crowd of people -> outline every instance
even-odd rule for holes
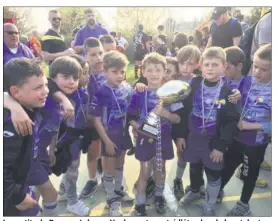
[[[122,216],[121,202],[133,202],[123,184],[125,156],[134,154],[140,165],[140,172],[134,187],[136,216],[147,216],[146,206],[148,198],[154,198],[157,213],[165,214],[167,205],[163,195],[166,177],[166,161],[174,159],[173,142],[177,149],[177,167],[173,186],[175,195],[181,208],[201,198],[205,198],[203,209],[203,216],[215,216],[215,203],[223,203],[224,189],[237,168],[241,165],[239,176],[243,181],[240,199],[227,216],[249,216],[251,212],[249,203],[256,184],[263,187],[267,185],[264,180],[258,181],[259,172],[264,160],[265,152],[271,140],[271,80],[272,76],[271,11],[267,12],[256,24],[247,27],[237,19],[232,17],[228,7],[214,7],[211,25],[201,31],[197,30],[194,37],[189,37],[183,32],[176,33],[173,39],[173,47],[169,49],[163,25],[158,26],[159,33],[154,44],[153,37],[146,34],[141,23],[133,39],[135,45],[134,58],[135,65],[134,69],[135,75],[138,79],[133,86],[125,82],[126,68],[129,62],[124,53],[129,44],[119,31],[110,33],[97,22],[93,9],[85,10],[86,25],[73,31],[74,39],[68,50],[60,32],[61,16],[58,10],[51,10],[48,15],[51,27],[38,42],[37,32],[30,33],[28,46],[19,42],[19,32],[16,26],[9,23],[4,25],[4,170],[4,216],[36,216],[41,209],[43,216],[58,216],[57,208],[58,200],[67,200],[67,211],[79,216],[89,216],[90,208],[82,200],[94,195],[98,186],[96,174],[101,174],[106,196],[106,203],[111,216]],[[188,83],[191,89],[189,96],[184,100],[175,104],[163,106],[158,103],[157,90],[172,79]],[[151,110],[161,118],[157,139],[153,139],[140,132],[140,126]],[[77,183],[81,153],[87,154],[87,168],[89,179],[78,197],[77,191]],[[187,163],[189,163],[190,184],[184,191],[182,180]],[[54,187],[49,177],[51,174],[62,175],[59,191]],[[47,78],[41,65],[41,61],[49,63],[49,74]],[[244,67],[249,56],[250,68],[245,71]],[[37,202],[42,196],[42,206]],[[271,165],[265,164],[265,168],[271,169]],[[202,177],[205,171],[207,181]]]

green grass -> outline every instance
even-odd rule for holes
[[[126,75],[126,81],[131,84],[133,84],[136,79],[135,80],[134,68],[134,64],[132,63],[130,63],[127,68]]]

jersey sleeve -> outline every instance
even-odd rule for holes
[[[25,199],[24,185],[20,184],[14,179],[13,172],[18,159],[22,151],[23,143],[24,138],[20,135],[18,135],[13,126],[11,120],[7,120],[9,117],[9,111],[6,109],[4,109],[4,115],[3,138],[3,144],[4,142],[3,151],[4,156],[3,159],[3,174],[4,184],[4,202],[11,202],[15,206],[21,203]]]
[[[240,22],[236,21],[237,22],[234,22],[232,30],[232,34],[231,32],[233,38],[238,37],[243,35],[242,27],[241,26]]]

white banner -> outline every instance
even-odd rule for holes
[[[29,218],[25,217],[6,217],[8,218],[3,218],[3,221],[69,221],[67,220],[74,221],[271,221],[274,219],[271,217],[218,217],[220,218],[214,217],[192,217],[188,218],[174,217],[48,217],[33,217]]]

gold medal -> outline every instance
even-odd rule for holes
[[[153,143],[154,140],[151,138],[149,138],[148,142],[151,143]]]
[[[201,132],[202,135],[206,135],[207,131],[204,127]]]

